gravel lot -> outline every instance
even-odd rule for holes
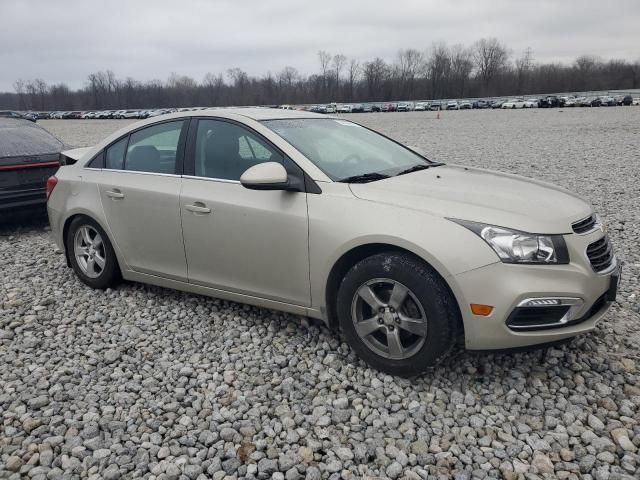
[[[42,220],[22,226],[0,225],[0,478],[86,478],[231,479],[240,478],[283,479],[430,478],[625,479],[640,478],[640,281],[640,107],[590,109],[444,112],[438,121],[435,112],[352,115],[353,119],[426,150],[433,159],[509,171],[554,182],[578,192],[594,204],[607,223],[618,253],[626,262],[618,301],[596,331],[562,347],[517,354],[474,354],[459,352],[422,377],[408,380],[382,375],[359,362],[337,334],[299,317],[143,285],[127,284],[113,291],[95,292],[82,285],[54,251]],[[43,125],[71,144],[88,145],[125,125],[126,121],[41,121]]]

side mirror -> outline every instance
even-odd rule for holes
[[[252,166],[241,175],[240,182],[246,189],[261,190],[289,190],[290,186],[287,172],[282,164],[275,162],[267,162]]]

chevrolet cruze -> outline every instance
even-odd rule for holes
[[[305,112],[260,108],[211,110],[164,115],[125,127],[96,146],[65,153],[77,163],[61,167],[48,183],[48,211],[53,234],[70,267],[85,284],[97,290],[113,286],[121,279],[158,285],[313,317],[340,328],[351,347],[371,366],[392,374],[413,375],[440,361],[459,339],[470,350],[494,350],[556,342],[594,329],[616,295],[620,267],[604,228],[589,204],[564,189],[535,180],[473,168],[432,162],[419,152],[360,125],[342,119]]]

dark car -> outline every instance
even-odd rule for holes
[[[632,96],[628,95],[626,95],[622,100],[621,104],[627,106],[628,106],[632,105],[633,101],[633,100]]]
[[[66,148],[62,141],[38,125],[22,119],[0,118],[0,220],[8,212],[17,208],[39,206],[44,206],[46,201],[46,183],[48,178],[54,174],[62,162],[61,151]]]
[[[490,106],[491,106],[487,100],[481,99],[479,100],[474,101],[472,105],[473,109],[483,109],[490,108]]]
[[[554,95],[552,96],[548,96],[540,99],[538,104],[539,108],[555,108],[564,106],[565,100]]]
[[[6,110],[0,110],[0,118],[4,118],[23,119],[28,120],[34,122],[37,120],[37,116],[33,114],[29,113],[23,113],[14,111]]]
[[[598,97],[588,98],[586,104],[591,107],[598,107],[602,106],[602,99]]]

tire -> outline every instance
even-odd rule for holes
[[[445,358],[455,344],[461,319],[455,299],[445,283],[435,271],[423,262],[406,253],[388,252],[371,256],[360,261],[349,270],[343,279],[338,291],[336,309],[341,329],[348,343],[363,360],[374,368],[392,375],[411,376],[421,373]],[[404,298],[400,303],[392,298],[398,289],[397,299]],[[378,305],[378,313],[371,306]],[[416,334],[404,328],[411,328]],[[403,289],[407,290],[403,298]]]
[[[97,222],[87,216],[78,216],[72,221],[67,233],[66,242],[66,247],[72,268],[81,281],[90,287],[96,289],[105,289],[114,286],[122,279],[114,250],[107,235]]]

